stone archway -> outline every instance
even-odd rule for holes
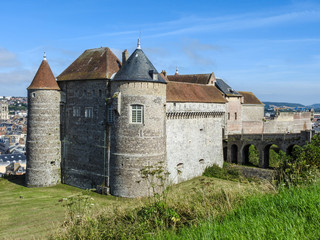
[[[278,155],[280,151],[280,148],[275,144],[269,144],[265,146],[264,151],[264,162],[262,167],[267,168],[272,167],[270,168],[274,168],[278,166],[279,162],[278,162],[279,160]]]
[[[252,144],[248,144],[244,146],[242,150],[242,163],[245,165],[249,165],[258,167],[259,165],[259,152],[256,147]]]
[[[292,154],[294,150],[295,147],[299,145],[293,144],[289,146],[286,150],[286,155],[288,155],[292,156]]]
[[[237,164],[238,162],[238,146],[234,144],[231,146],[231,163],[233,163]]]

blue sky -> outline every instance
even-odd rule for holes
[[[26,96],[26,88],[31,82],[42,60],[43,52],[47,52],[47,59],[55,75],[59,75],[68,66],[86,49],[107,46],[113,50],[119,57],[125,48],[131,53],[136,47],[137,38],[141,35],[141,47],[158,70],[167,70],[168,74],[174,74],[177,65],[181,74],[200,73],[209,73],[214,72],[216,76],[222,78],[233,88],[240,91],[252,91],[261,101],[282,101],[306,104],[320,103],[320,1],[313,0],[246,0],[150,1],[76,0],[35,1],[0,0],[0,95],[13,96]]]

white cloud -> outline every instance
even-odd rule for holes
[[[0,75],[0,84],[13,85],[25,84],[29,82],[30,84],[35,74],[35,73],[28,70],[22,69],[18,69],[8,72],[1,72]]]
[[[197,39],[192,39],[194,40],[189,41],[184,45],[182,46],[182,50],[195,64],[204,65],[214,65],[214,62],[212,58],[211,59],[212,54],[209,54],[213,51],[217,51],[221,50],[221,46],[220,48],[219,46],[201,42]]]
[[[0,48],[0,68],[16,67],[20,65],[20,63],[18,59],[17,58],[16,54],[13,53],[3,48]]]

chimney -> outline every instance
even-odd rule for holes
[[[127,49],[125,49],[122,54],[122,67],[124,65],[128,58],[129,53],[128,53]]]
[[[165,78],[166,76],[167,78],[167,74],[166,70],[162,70],[162,72],[161,72]]]

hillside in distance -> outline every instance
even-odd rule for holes
[[[269,109],[272,105],[273,106],[281,108],[304,108],[309,109],[313,108],[315,110],[313,111],[319,112],[320,110],[320,103],[318,103],[310,105],[305,105],[298,103],[279,102],[266,102],[268,101],[262,103],[265,104],[265,109]]]
[[[273,106],[280,107],[294,107],[292,108],[299,107],[305,107],[307,106],[298,103],[294,103],[282,102],[263,102],[264,105],[265,103],[265,107]]]

